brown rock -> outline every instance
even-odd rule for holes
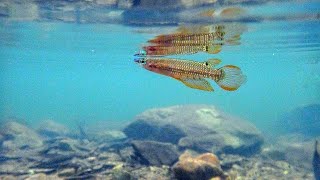
[[[206,163],[216,164],[214,165],[220,166],[220,162],[219,160],[214,154],[210,153],[204,153],[206,154],[199,155],[196,159],[202,160],[208,162]]]
[[[215,177],[223,176],[223,172],[220,166],[220,163],[218,159],[215,155],[211,153],[206,153],[193,158],[189,153],[185,153],[180,156],[180,157],[178,162],[173,166],[173,170],[175,177],[179,180],[206,180]]]

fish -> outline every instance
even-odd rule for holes
[[[225,45],[234,45],[239,44],[240,37],[242,33],[246,31],[246,27],[243,24],[233,23],[232,24],[212,25],[204,25],[180,26],[175,33],[168,34],[164,34],[156,36],[152,39],[148,40],[148,43],[159,46],[189,46],[218,45],[216,44]]]
[[[190,60],[178,59],[164,58],[146,57],[144,58],[136,58],[134,61],[143,67],[143,68],[156,73],[171,77],[181,82],[185,85],[191,88],[207,91],[214,91],[213,87],[210,84],[206,79],[211,79],[215,81],[222,89],[229,91],[234,91],[238,89],[246,80],[246,76],[244,75],[239,67],[232,65],[226,65],[220,68],[215,68],[222,61],[218,59],[210,59],[206,61],[202,62]]]
[[[143,56],[164,56],[171,55],[190,54],[194,54],[199,52],[203,52],[211,54],[216,54],[220,52],[221,50],[221,45],[203,45],[193,46],[195,45],[189,46],[186,45],[182,46],[159,46],[154,46],[150,45],[152,46],[144,46],[143,49],[145,53]],[[136,54],[136,56],[141,56],[138,54]]]
[[[313,159],[313,164],[314,176],[316,180],[320,180],[320,145],[318,141],[316,141],[315,144],[315,149]]]
[[[217,32],[201,33],[191,33],[193,34],[188,33],[168,34],[163,35],[159,35],[154,38],[150,40],[148,40],[148,43],[152,43],[154,44],[170,46],[193,45],[206,45],[211,44],[215,42],[223,41],[224,39],[225,32],[221,31],[215,31]]]

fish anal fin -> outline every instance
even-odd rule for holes
[[[213,59],[209,59],[204,63],[208,66],[210,66],[214,67],[221,63],[221,60],[219,59],[211,58]]]
[[[180,81],[187,86],[191,88],[207,91],[214,91],[214,90],[208,81],[202,78],[203,79],[197,79],[185,78],[181,79],[179,78],[175,78]]]
[[[206,48],[206,52],[210,54],[216,54],[220,52],[221,50],[221,45],[211,45]]]

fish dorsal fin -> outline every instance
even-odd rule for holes
[[[177,28],[176,33],[177,34],[187,34],[191,33],[189,29],[185,26],[181,26]]]
[[[208,45],[210,46],[206,46],[204,47],[205,51],[206,52],[210,54],[216,54],[220,52],[221,50],[221,45]]]
[[[228,8],[223,8],[225,9],[221,10],[220,14],[222,17],[233,18],[237,17],[242,16],[245,14],[245,10],[243,8],[237,7],[226,7]]]
[[[176,31],[177,33],[175,34],[192,34],[209,33],[210,31],[210,26],[198,25],[195,25],[191,26],[180,26]]]
[[[213,59],[207,59],[209,60],[205,61],[205,65],[208,66],[214,67],[221,63],[221,60],[220,59],[216,59],[212,58]]]
[[[185,84],[187,86],[191,88],[207,91],[214,91],[214,90],[208,81],[204,79],[199,79],[183,78],[184,79],[175,78]]]

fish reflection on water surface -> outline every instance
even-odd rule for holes
[[[139,56],[164,56],[171,55],[192,54],[200,52],[204,52],[210,54],[215,54],[219,53],[224,45],[240,45],[240,37],[243,32],[245,28],[237,24],[227,25],[204,25],[182,26],[178,28],[176,33],[159,35],[147,41],[152,45],[143,46],[142,50],[144,50],[142,54],[136,54]]]
[[[190,60],[186,60],[165,58],[145,57],[147,58],[138,58],[134,61],[139,64],[144,68],[150,71],[160,74],[168,76],[180,81],[187,86],[191,88],[207,91],[213,91],[214,89],[206,79],[206,78],[214,80],[219,86],[225,90],[230,91],[234,91],[238,89],[246,80],[246,76],[244,75],[239,67],[232,65],[227,65],[217,69],[213,68],[221,62],[221,61],[217,59],[210,59],[204,62],[199,62]]]

